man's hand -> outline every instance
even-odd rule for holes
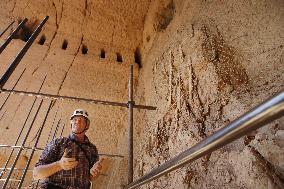
[[[68,152],[66,148],[64,151],[64,153],[62,157],[58,162],[59,166],[64,170],[68,170],[72,169],[77,166],[78,162],[75,158],[68,158],[67,155]]]
[[[103,158],[101,159],[93,165],[94,166],[90,169],[90,173],[93,178],[93,179],[97,177],[98,176],[100,171],[102,168],[101,162],[102,163],[104,159]]]

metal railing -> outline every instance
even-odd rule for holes
[[[8,184],[9,180],[12,175],[13,171],[16,166],[18,160],[20,156],[23,149],[24,148],[19,148],[19,150],[12,165],[9,173],[8,174],[2,187],[2,189],[6,188]],[[28,138],[30,132],[33,126],[40,109],[42,105],[43,101],[44,100],[41,100],[39,106],[38,106],[35,114],[26,134],[24,137],[23,142],[22,140],[22,145],[20,146],[24,146]]]
[[[14,85],[12,89],[8,89],[4,88],[6,83],[26,53],[29,49],[36,38],[38,36],[49,17],[47,15],[33,33],[24,46],[9,66],[5,72],[0,78],[0,94],[8,94],[4,102],[1,106],[0,110],[2,109],[8,100],[11,94],[19,95],[24,96],[30,96],[35,97],[34,102],[39,98],[44,99],[57,100],[64,100],[97,104],[115,106],[123,107],[128,109],[128,139],[129,143],[128,150],[128,183],[133,182],[133,110],[136,109],[155,110],[157,107],[142,105],[136,105],[133,96],[133,74],[133,65],[130,66],[129,87],[129,98],[127,103],[118,102],[92,99],[81,98],[69,96],[53,95],[51,94],[41,93],[40,90],[37,92],[31,92],[25,91],[15,90],[15,87],[25,71],[24,70]],[[6,162],[4,167],[0,173],[0,180],[6,172],[6,170],[10,170],[4,184],[2,188],[8,187],[8,183],[11,177],[12,177],[13,171],[18,160],[19,153],[24,149],[28,149],[31,147],[21,146],[17,146],[17,144],[24,128],[25,123],[14,146],[8,145],[0,145],[0,147],[6,147],[13,148]],[[24,25],[28,21],[25,18],[0,47],[0,54],[4,50],[14,37],[17,33]],[[32,150],[32,154],[29,160],[28,165],[25,169],[24,173],[21,178],[20,182],[19,187],[21,187],[29,165],[35,150],[38,150],[37,145],[30,149]],[[15,148],[19,148],[19,152],[13,164],[12,168],[7,168],[8,164],[12,157]],[[100,154],[106,156],[123,158],[125,156],[113,154]],[[60,122],[58,122],[54,132],[53,139],[58,131]],[[39,129],[39,133],[38,137],[40,137],[41,131]],[[61,135],[62,134],[65,124],[61,131]],[[36,138],[37,142],[38,142],[39,138]],[[42,88],[43,82],[41,86]],[[27,118],[28,120],[29,114]]]
[[[264,102],[245,114],[210,136],[206,138],[192,147],[184,151],[173,158],[167,161],[163,164],[156,168],[152,169],[149,173],[145,175],[133,182],[129,184],[126,188],[131,189],[135,188],[160,177],[174,170],[199,158],[211,152],[216,150],[237,139],[247,134],[252,131],[257,129],[265,125],[284,115],[284,90]]]

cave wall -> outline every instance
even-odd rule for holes
[[[68,1],[60,0],[32,1],[2,0],[0,4],[0,27],[1,31],[14,20],[15,24],[0,39],[0,44],[23,18],[27,17],[29,21],[26,27],[0,56],[0,70],[2,74],[17,53],[24,46],[24,42],[44,16],[49,15],[49,20],[38,38],[6,84],[5,88],[29,91],[114,101],[127,102],[127,85],[129,66],[142,56],[141,69],[135,63],[135,103],[157,106],[157,111],[135,110],[135,179],[143,175],[155,167],[213,133],[277,92],[283,90],[284,72],[283,56],[284,4],[282,0],[236,1],[197,0],[125,1]],[[213,153],[148,184],[140,188],[283,188],[283,166],[284,127],[282,118],[236,141]],[[87,135],[95,143],[102,154],[118,154],[125,158],[107,156],[102,174],[94,184],[94,188],[121,188],[127,183],[127,114],[124,108],[56,100],[47,119],[39,145],[43,148],[50,135],[58,136],[60,132],[54,133],[56,125],[66,136],[69,131],[69,116],[73,109],[79,106],[88,110],[91,114],[92,126]],[[11,95],[0,111],[0,144],[13,145],[33,103],[34,97]],[[38,129],[43,121],[50,99],[44,99],[43,105],[27,141],[27,146],[33,146]],[[23,168],[31,152],[27,150],[22,153],[17,168]],[[12,149],[1,148],[0,160],[2,167]],[[31,177],[30,171],[25,182],[25,187],[31,183]],[[4,104],[7,94],[0,94],[0,103]],[[27,126],[31,124],[35,108],[28,120]],[[37,152],[32,162],[31,170],[40,152]],[[16,179],[21,175],[16,172],[12,177]],[[119,53],[122,57],[122,62],[117,60]],[[105,59],[101,56],[105,50]],[[40,99],[35,104],[39,105]]]
[[[4,72],[28,39],[37,26],[46,15],[50,16],[42,31],[9,79],[4,88],[57,95],[120,102],[128,102],[128,80],[130,65],[134,64],[134,72],[135,82],[137,82],[139,64],[135,64],[135,53],[142,42],[142,36],[145,17],[149,1],[125,1],[67,0],[38,0],[34,1],[24,0],[2,0],[0,4],[0,33],[13,21],[16,21],[0,39],[0,45],[25,17],[29,20],[0,56],[0,75]],[[105,158],[102,174],[93,184],[94,188],[119,188],[127,183],[127,128],[127,108],[109,106],[64,100],[54,100],[37,147],[42,148],[54,137],[65,136],[69,135],[70,116],[74,109],[80,107],[89,111],[91,122],[91,127],[87,133],[88,138],[97,146],[100,154]],[[16,145],[21,145],[35,114],[36,110],[42,98],[38,98],[26,96],[11,95],[0,93],[1,108],[0,113],[0,144],[7,145],[14,145],[23,127],[23,131]],[[24,146],[32,147],[35,143],[38,131],[43,122],[49,104],[51,100],[43,98],[43,104]],[[31,171],[41,152],[40,150],[35,152],[23,187],[30,185],[32,176]],[[32,151],[24,149],[21,154],[16,168],[24,168]],[[0,164],[3,168],[13,148],[0,148]],[[12,158],[7,166],[11,167],[19,150],[13,150]],[[22,174],[22,170],[13,172],[12,179],[19,179]],[[17,186],[12,180],[8,186],[12,188]],[[35,105],[29,117],[29,111],[35,100]],[[5,182],[1,179],[0,186]],[[5,178],[10,171],[6,171]]]
[[[284,51],[283,47],[284,39],[284,2],[280,0],[241,1],[187,0],[183,1],[171,0],[151,1],[145,21],[143,35],[143,64],[139,74],[138,91],[135,98],[140,102],[157,106],[157,111],[136,111],[135,142],[135,178],[139,177],[215,132],[269,97],[283,90],[284,78]],[[145,185],[141,188],[229,188],[283,188],[284,152],[284,120],[281,118],[254,132],[200,159]]]

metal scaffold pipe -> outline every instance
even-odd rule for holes
[[[32,147],[25,146],[11,145],[6,145],[2,144],[1,143],[0,148],[13,148],[13,149],[17,148],[28,149],[32,149]],[[42,148],[37,148],[37,150],[45,150]]]
[[[226,126],[222,128],[210,136],[201,141],[192,147],[184,151],[179,154],[158,167],[153,169],[147,174],[141,177],[126,187],[127,189],[131,189],[135,188],[160,177],[184,165],[194,161],[199,158],[216,150],[245,135],[267,124],[284,115],[284,91],[282,91],[251,110],[240,117]]]
[[[21,153],[23,149],[24,148],[20,148],[13,163],[11,167],[11,169],[2,187],[2,189],[5,189],[7,186],[10,178],[16,165]],[[30,127],[29,127],[21,146],[24,146],[31,130],[33,126],[38,114],[43,102],[43,101],[42,99],[38,107],[31,124],[30,123]]]
[[[0,89],[0,93],[9,93],[18,95],[33,96],[40,98],[55,99],[63,100],[67,100],[79,102],[93,103],[96,104],[107,105],[123,107],[127,108],[128,107],[128,103],[124,103],[108,101],[91,99],[81,98],[76,97],[64,96],[48,94],[32,92],[23,91],[4,89]],[[140,109],[152,110],[156,110],[156,107],[151,106],[137,105],[135,105],[134,103],[133,108]]]
[[[14,89],[20,80],[26,69],[27,68],[25,68],[19,77],[16,82],[13,86],[12,90],[14,90]],[[9,93],[2,104],[0,108],[0,112],[4,106],[7,102],[11,94],[12,93]]]
[[[30,115],[35,104],[36,98],[33,102],[33,103],[26,118],[24,123],[17,138],[15,142],[15,145],[17,145],[18,142],[22,133],[27,122]],[[12,147],[12,151],[10,153],[8,158],[5,163],[4,168],[1,172],[0,175],[0,177],[1,179],[6,170],[5,169],[7,166],[11,158],[14,151],[14,149],[16,146],[0,145],[0,147]],[[19,148],[21,147],[20,145]]]
[[[5,84],[17,66],[28,50],[36,38],[39,34],[41,32],[42,28],[48,19],[50,17],[46,16],[42,22],[39,25],[33,33],[29,39],[21,50],[13,61],[9,66],[5,73],[2,76],[0,80],[0,88],[2,89]],[[1,54],[1,50],[0,52]]]
[[[7,145],[0,144],[0,148],[17,148],[28,149],[32,149],[32,147],[24,146]],[[113,154],[99,153],[99,156],[115,157],[120,158],[124,158],[124,156],[119,154]],[[38,150],[43,151],[44,149],[39,147],[35,149]]]
[[[0,35],[1,38],[2,36],[12,25],[15,21],[12,21],[3,31]]]
[[[18,32],[24,25],[28,20],[26,17],[18,26],[10,35],[1,46],[0,49],[0,55],[2,52],[11,41]]]
[[[16,146],[20,138],[26,124],[33,108],[35,103],[37,99],[36,97],[33,101],[32,105],[26,118],[24,123],[16,140],[15,144]],[[11,158],[14,151],[14,148],[13,148],[8,158],[5,163],[4,168],[5,168],[6,168]],[[40,91],[41,90],[46,79],[46,76],[45,76],[43,81],[42,82],[40,87],[38,91]],[[1,170],[0,177],[1,179],[4,173],[5,173],[5,169],[2,171]],[[24,69],[24,70],[14,86],[15,87],[22,75],[26,69]],[[0,145],[0,147],[3,147],[3,145]],[[2,104],[1,109],[3,106]]]
[[[57,117],[58,112],[59,108],[59,105],[56,110],[55,115],[53,118],[52,124],[50,129],[46,143],[47,145],[49,143],[49,139],[51,136],[51,134],[53,130],[53,128],[55,124],[55,120]]]
[[[11,168],[6,168],[2,167],[4,168],[0,168],[0,170],[6,169],[7,170],[11,170]],[[22,168],[14,168],[14,170],[25,170]],[[33,169],[29,169],[28,171],[33,171]],[[31,147],[31,149],[32,149],[32,148]]]
[[[20,184],[19,182],[17,189],[20,189],[22,185],[26,175],[28,169],[32,159],[35,151],[37,147],[37,145],[39,141],[39,139],[42,133],[42,131],[46,122],[48,116],[52,107],[53,101],[51,101],[49,105],[48,109],[43,122],[39,130],[39,132],[31,153],[25,168],[22,176],[20,180]]]
[[[63,123],[62,129],[60,135],[61,138],[65,127],[65,123]]]
[[[134,103],[133,98],[133,66],[132,64],[130,69],[129,84],[129,97],[128,106],[129,110],[128,117],[129,128],[128,139],[129,143],[128,158],[128,183],[134,182],[133,181],[133,107]]]
[[[52,140],[54,140],[57,134],[58,130],[61,120],[60,118],[58,122],[57,122],[55,130],[53,135]]]

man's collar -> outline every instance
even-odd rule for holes
[[[78,141],[79,142],[77,139],[76,135],[72,133],[73,134],[70,134],[68,138],[70,138],[72,140]],[[82,144],[90,143],[90,142],[87,136],[85,134],[84,136],[84,140]]]

